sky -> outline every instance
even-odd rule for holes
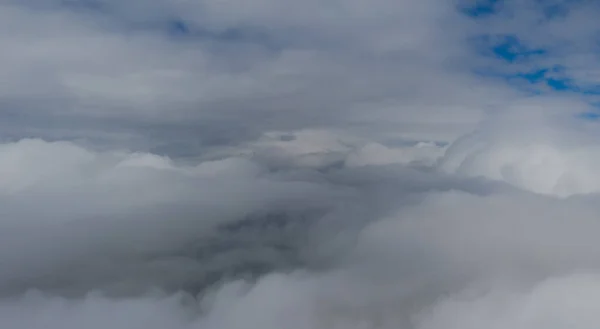
[[[367,1],[211,0],[0,0],[0,311],[1,329],[280,329],[555,329],[596,329],[600,320],[600,261],[597,256],[600,202],[600,61],[600,4],[590,0],[378,0]]]

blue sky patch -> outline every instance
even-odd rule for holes
[[[599,121],[600,119],[600,113],[596,112],[584,112],[577,115],[580,119],[582,119],[590,121]]]
[[[186,23],[180,20],[173,20],[167,23],[167,30],[169,34],[174,35],[187,35],[190,33],[190,29]]]
[[[515,35],[508,34],[504,35],[495,35],[485,34],[471,39],[471,42],[477,52],[481,55],[489,57],[494,57],[508,63],[514,63],[531,59],[533,57],[547,55],[548,51],[544,49],[531,46],[525,44]]]
[[[516,77],[524,79],[530,83],[536,83],[540,82],[544,80],[549,69],[545,68],[543,69],[539,69],[529,72],[516,74]]]
[[[483,18],[491,16],[495,14],[499,11],[499,7],[502,3],[502,0],[477,0],[473,5],[460,7],[460,10],[465,14],[472,17],[477,18]]]
[[[553,89],[557,91],[578,91],[578,87],[574,85],[572,79],[566,78],[547,78],[546,80],[546,84]]]
[[[567,6],[563,4],[557,4],[549,6],[543,7],[542,11],[547,19],[552,19],[564,17],[568,14],[569,10]]]
[[[523,44],[516,35],[506,35],[501,38],[501,42],[497,44],[492,47],[492,51],[495,55],[497,57],[511,63],[521,59],[526,59],[532,56],[543,55],[547,53],[547,51],[543,49],[539,48],[534,48]]]
[[[586,0],[561,0],[557,1],[541,0],[536,0],[537,4],[540,6],[540,10],[544,15],[546,19],[557,19],[566,17],[570,12],[573,7],[585,1]]]
[[[474,73],[494,79],[502,79],[515,88],[531,92],[535,94],[551,92],[566,92],[579,94],[583,97],[600,95],[600,85],[585,85],[570,77],[566,68],[562,66],[545,63],[540,66],[538,60],[542,59],[547,62],[553,54],[549,50],[526,43],[516,34],[495,35],[491,34],[483,34],[470,40],[476,52],[480,55],[495,60],[486,67],[475,68]],[[573,8],[587,0],[534,0],[535,6],[543,20],[561,19],[567,16]],[[499,15],[506,4],[504,0],[475,0],[468,6],[463,6],[459,10],[467,16],[474,20]],[[595,120],[600,118],[600,114],[586,114],[586,118]]]

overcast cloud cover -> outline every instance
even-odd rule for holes
[[[600,170],[600,98],[599,3],[591,0],[413,0],[331,1],[253,0],[0,0],[0,328],[13,329],[315,329],[319,328],[486,329],[597,329],[600,325]]]

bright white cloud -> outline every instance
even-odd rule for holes
[[[571,101],[559,101],[553,98],[536,103],[526,102],[511,109],[506,108],[492,116],[477,132],[467,135],[453,143],[439,162],[440,168],[447,172],[458,173],[469,176],[481,176],[491,179],[504,181],[523,189],[539,193],[562,196],[600,192],[600,177],[594,168],[600,154],[594,125],[590,126],[581,120],[575,118],[577,113],[585,110],[587,106]]]

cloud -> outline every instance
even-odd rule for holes
[[[570,326],[574,328],[592,328],[597,321],[597,309],[595,300],[598,296],[598,278],[591,275],[573,275],[573,276],[557,278],[542,282],[526,292],[508,292],[501,288],[481,296],[459,296],[442,302],[423,316],[423,321],[416,327],[421,328],[477,328],[484,326],[491,328],[541,328]]]
[[[0,109],[0,328],[300,328],[516,328],[589,327],[596,323],[598,202],[600,179],[595,169],[599,152],[594,89],[596,5],[592,2],[484,1],[339,1],[335,2],[268,0],[251,3],[240,1],[103,0],[97,1],[12,0],[1,2]]]
[[[104,328],[108,327],[119,328],[161,328],[173,326],[184,328],[188,325],[184,313],[179,310],[176,298],[172,298],[165,300],[143,300],[113,301],[97,297],[91,297],[83,302],[75,302],[62,298],[54,297],[54,298],[36,294],[30,294],[10,303],[4,301],[0,307],[0,314],[2,314],[2,325],[8,328],[79,328],[83,326],[91,328]],[[29,316],[24,312],[30,312]]]
[[[540,98],[536,100],[515,104],[513,108],[506,108],[492,116],[473,133],[464,136],[451,145],[439,162],[439,168],[447,172],[458,173],[470,176],[483,176],[491,179],[504,181],[523,189],[539,193],[565,196],[598,192],[597,174],[593,168],[598,154],[598,147],[594,125],[590,125],[577,118],[576,113],[585,111],[587,105],[570,101]]]
[[[180,164],[170,159],[152,154],[120,152],[92,152],[68,142],[44,142],[40,140],[24,140],[0,146],[0,169],[3,177],[0,201],[2,205],[2,269],[0,273],[2,290],[21,289],[21,284],[39,284],[50,289],[92,289],[94,285],[115,285],[120,280],[133,280],[131,276],[148,265],[156,270],[146,268],[148,284],[152,285],[152,278],[172,263],[180,263],[194,271],[209,272],[193,255],[207,248],[228,249],[227,242],[235,236],[212,239],[212,227],[238,222],[246,217],[274,215],[287,212],[291,216],[327,210],[332,204],[322,200],[339,198],[351,192],[322,183],[286,177],[272,177],[262,164],[239,158],[205,161],[195,165]],[[103,274],[97,266],[114,266],[131,258],[135,260],[122,272]],[[178,285],[196,274],[173,278]],[[145,287],[145,279],[138,277],[135,281]],[[188,244],[193,252],[187,256],[185,249]],[[260,249],[261,243],[248,242]],[[148,263],[142,261],[146,257],[153,259]],[[249,232],[246,238],[253,238],[253,233]],[[94,262],[86,261],[98,257]]]
[[[9,2],[3,4],[3,24],[8,32],[0,36],[6,47],[0,69],[5,77],[2,99],[9,114],[3,122],[5,138],[40,137],[54,139],[82,139],[98,143],[164,150],[173,154],[177,147],[196,154],[198,148],[235,144],[260,137],[265,131],[325,128],[351,129],[359,135],[379,131],[378,140],[391,138],[449,140],[471,129],[482,116],[482,109],[493,100],[500,100],[513,91],[480,81],[453,68],[452,62],[464,63],[467,55],[461,46],[463,33],[469,25],[443,1],[405,2],[378,1],[367,6],[349,1],[329,6],[318,3],[267,1],[251,6],[223,1],[154,1],[151,5],[137,1],[99,1],[93,6],[72,6],[81,2],[39,1]],[[176,37],[169,35],[168,28],[174,19],[188,27],[189,33]]]

